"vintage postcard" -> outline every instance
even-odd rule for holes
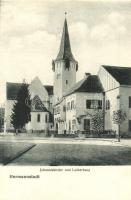
[[[131,1],[55,1],[33,0],[0,0],[0,166],[0,185],[2,189],[0,193],[0,200],[33,199],[65,199],[78,200],[82,199],[101,200],[130,200],[131,192],[130,187],[131,181],[131,54],[131,14],[130,10],[131,6]]]

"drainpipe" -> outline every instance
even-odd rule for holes
[[[120,101],[120,95],[118,95],[117,98],[117,102],[118,110],[121,110]],[[118,142],[120,142],[120,122],[118,125]]]
[[[105,129],[105,92],[103,92],[103,133]]]

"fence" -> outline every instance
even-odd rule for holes
[[[64,131],[64,133],[58,134],[56,131],[52,130],[43,130],[27,131],[26,133],[25,129],[21,131],[18,131],[18,133],[16,133],[21,135],[24,134],[29,136],[30,134],[30,136],[45,137],[53,137],[51,136],[58,138],[75,138],[79,137],[90,138],[114,138],[118,135],[116,135],[116,131],[111,130],[99,131],[92,131],[94,130],[86,131],[74,131],[76,132],[68,131]],[[9,133],[14,133],[15,135],[15,131],[11,130],[10,129]],[[8,132],[7,133],[8,135]]]

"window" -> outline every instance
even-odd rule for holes
[[[58,107],[54,108],[54,114],[59,114],[60,112],[60,106],[56,106]]]
[[[108,100],[106,100],[106,110],[110,110],[110,101]]]
[[[71,121],[69,119],[69,132],[71,129]]]
[[[86,100],[86,107],[87,109],[91,109],[91,100]]]
[[[71,102],[71,110],[73,110],[75,108],[74,101],[73,99]]]
[[[57,112],[59,115],[60,111],[60,106],[58,106],[57,108]]]
[[[131,96],[129,96],[129,108],[131,108]]]
[[[70,102],[68,102],[67,105],[67,110],[70,110]]]
[[[86,100],[86,108],[89,109],[102,109],[102,100]]]
[[[40,114],[38,114],[37,117],[37,122],[40,122]]]
[[[30,113],[29,120],[31,123],[31,115]]]
[[[129,120],[129,132],[131,132],[131,120]]]
[[[45,118],[45,123],[49,122],[48,121],[48,117],[46,113]]]
[[[66,112],[66,106],[64,104],[63,108],[63,112]]]
[[[68,84],[68,80],[66,80],[66,84]]]
[[[90,130],[90,119],[84,119],[84,130]]]
[[[102,100],[98,100],[98,109],[102,109]]]
[[[72,130],[74,130],[75,129],[76,121],[74,118],[72,121]]]

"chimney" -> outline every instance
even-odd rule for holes
[[[90,73],[85,73],[84,78],[86,78],[92,74]]]

